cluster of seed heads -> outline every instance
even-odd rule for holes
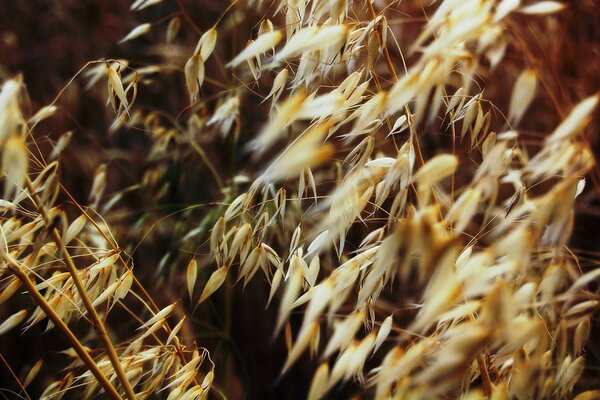
[[[597,94],[579,101],[535,149],[522,144],[519,126],[540,94],[538,67],[525,66],[515,80],[508,107],[503,115],[475,82],[486,78],[486,71],[502,68],[503,58],[513,39],[507,21],[516,15],[526,18],[550,18],[566,6],[555,1],[483,0],[436,0],[409,49],[400,49],[389,15],[401,2],[327,0],[235,1],[214,26],[200,34],[195,48],[184,51],[178,67],[187,91],[187,125],[168,126],[158,113],[135,108],[139,82],[151,83],[170,71],[168,63],[133,68],[128,60],[93,62],[83,71],[90,89],[104,79],[108,85],[108,103],[116,116],[110,132],[126,127],[142,129],[152,140],[149,158],[160,166],[146,172],[142,185],[151,185],[164,173],[159,160],[188,147],[199,153],[224,199],[209,219],[206,259],[191,259],[185,272],[188,297],[199,307],[227,281],[245,286],[259,276],[269,284],[268,304],[278,303],[275,336],[284,331],[289,344],[284,374],[306,353],[313,357],[314,374],[307,398],[317,400],[352,381],[374,399],[488,398],[542,399],[575,397],[573,389],[583,372],[591,316],[598,308],[597,294],[587,289],[600,275],[600,268],[582,272],[568,245],[573,230],[575,205],[595,161],[584,134],[600,100]],[[71,222],[55,203],[62,188],[57,172],[59,160],[48,163],[32,155],[37,124],[57,112],[53,103],[26,120],[19,107],[23,83],[18,78],[3,83],[0,98],[0,143],[4,189],[0,242],[1,303],[25,289],[38,308],[15,312],[0,325],[0,334],[46,321],[48,329],[60,329],[73,347],[63,355],[74,359],[65,376],[47,387],[43,398],[60,398],[70,387],[85,386],[86,398],[100,393],[133,398],[151,398],[164,392],[168,399],[203,399],[211,389],[214,368],[207,349],[186,347],[177,337],[185,319],[170,327],[177,302],[160,309],[136,279],[131,262],[115,242],[104,219],[121,197],[105,198],[106,166],[97,168],[88,205],[76,205],[80,216]],[[253,170],[225,180],[198,140],[208,135],[215,140],[240,141]],[[131,336],[112,343],[102,322],[108,312],[129,312],[126,304],[138,302],[150,313]],[[263,15],[235,55],[221,65],[236,18],[242,18],[246,9]],[[207,100],[202,96],[215,64],[235,77],[240,84]],[[93,352],[68,327],[83,318],[96,333]],[[450,145],[434,153],[424,145],[424,136],[433,131],[444,132]],[[244,116],[245,107],[265,110],[258,131],[245,138],[244,122],[263,114]],[[159,27],[146,22],[133,29],[121,42],[153,34]],[[166,27],[166,46],[173,46],[183,23],[175,16]],[[49,159],[57,160],[73,134],[62,135]],[[161,0],[136,0],[131,7],[135,12],[158,5]],[[194,239],[203,231],[190,228],[184,240]],[[595,398],[598,392],[586,392],[579,399]],[[199,279],[204,282],[199,296],[194,296]],[[291,313],[302,314],[298,327]],[[200,273],[199,263],[212,266]]]

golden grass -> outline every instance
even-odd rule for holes
[[[538,62],[521,46],[532,38],[512,25],[522,22],[557,24],[569,5],[552,1],[440,0],[427,6],[395,2],[334,0],[234,1],[202,32],[181,2],[177,0],[178,16],[168,15],[161,22],[141,22],[122,38],[122,44],[148,39],[162,60],[139,66],[137,59],[91,61],[69,83],[85,81],[92,94],[105,80],[104,99],[112,111],[111,135],[127,129],[146,135],[150,143],[141,179],[130,187],[110,187],[110,167],[102,163],[91,177],[88,204],[79,203],[61,183],[70,171],[62,159],[77,132],[63,133],[49,152],[40,147],[40,126],[60,112],[62,91],[53,102],[32,113],[22,76],[3,81],[0,96],[0,142],[3,196],[0,202],[0,303],[3,309],[0,333],[5,339],[47,321],[46,330],[56,329],[72,347],[59,354],[67,366],[61,371],[47,369],[40,359],[21,381],[5,362],[23,397],[40,372],[47,379],[40,397],[200,399],[229,396],[226,359],[216,366],[201,340],[195,340],[194,314],[225,288],[225,336],[237,311],[229,303],[232,290],[258,280],[267,282],[268,303],[278,303],[274,334],[285,332],[288,349],[280,374],[294,374],[294,366],[308,354],[313,377],[304,394],[310,399],[337,397],[348,382],[360,396],[377,399],[496,399],[597,398],[598,392],[578,384],[586,369],[587,345],[599,300],[594,285],[600,275],[596,267],[583,271],[570,246],[578,200],[596,171],[594,156],[588,138],[600,95],[589,93],[567,108],[553,129],[531,133],[536,110],[550,105],[554,96],[547,80],[553,66]],[[183,185],[199,162],[188,155],[197,156],[208,172],[201,182],[214,201],[198,227],[176,211],[173,236],[183,249],[193,240],[193,256],[165,254],[154,263],[172,271],[160,284],[176,293],[175,299],[147,290],[138,278],[142,270],[118,244],[111,232],[124,230],[143,243],[154,227],[143,233],[118,221],[119,206],[127,192],[150,188],[153,201],[160,205],[174,185]],[[176,116],[145,103],[147,90],[175,73],[186,90]],[[490,97],[498,73],[512,77],[503,97]],[[168,1],[136,0],[130,10],[160,9]],[[227,168],[220,158],[230,143],[232,160],[243,159],[249,166]],[[122,329],[111,324],[119,314],[134,323]],[[181,162],[180,177],[168,172],[172,160]],[[23,309],[22,290],[34,301]],[[533,146],[526,142],[532,134],[539,135]],[[237,26],[255,26],[248,33]]]

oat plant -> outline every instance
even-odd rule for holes
[[[179,333],[200,337],[204,307],[224,307],[226,337],[237,314],[229,300],[235,291],[245,301],[254,301],[243,289],[257,280],[269,303],[253,305],[256,319],[274,309],[273,338],[283,336],[286,358],[272,384],[302,368],[313,377],[297,398],[452,399],[600,399],[597,382],[586,382],[596,368],[585,360],[597,306],[598,260],[583,264],[570,244],[581,195],[598,193],[598,173],[592,146],[599,96],[592,86],[574,92],[572,104],[559,101],[571,87],[560,79],[550,58],[541,59],[532,43],[556,40],[570,2],[502,0],[379,1],[311,0],[235,0],[229,3],[200,2],[207,14],[197,19],[192,5],[180,0],[135,0],[130,7],[139,22],[122,38],[122,46],[144,45],[151,59],[101,59],[86,64],[67,86],[79,81],[107,103],[111,136],[134,132],[147,140],[138,182],[128,187],[109,187],[110,168],[103,164],[89,180],[91,192],[87,203],[78,202],[61,182],[61,156],[70,151],[71,132],[58,137],[52,152],[44,152],[36,127],[60,110],[62,91],[54,102],[28,115],[26,87],[19,75],[2,83],[0,98],[0,142],[3,182],[0,258],[3,339],[42,323],[61,334],[69,347],[59,353],[65,364],[45,387],[42,398],[233,398],[226,358],[200,340],[180,341]],[[130,191],[144,191],[159,209],[175,191],[192,192],[195,175],[201,176],[202,200],[187,192],[191,205],[163,217],[172,228],[156,229],[163,216],[151,212],[132,226],[119,219]],[[154,261],[161,289],[145,288],[138,277],[148,273],[142,263],[133,264],[132,246],[119,247],[118,242],[162,241],[167,236],[173,247]],[[5,363],[23,395],[44,366],[42,360],[22,379]],[[130,321],[123,328],[110,325],[120,318]],[[168,106],[151,93],[175,99]],[[159,295],[166,286],[177,298]],[[178,89],[163,82],[178,81]]]

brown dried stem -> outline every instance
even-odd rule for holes
[[[39,292],[29,277],[24,271],[20,263],[5,252],[3,255],[7,262],[8,267],[11,271],[24,285],[35,302],[44,312],[57,328],[64,336],[71,345],[80,358],[85,364],[111,398],[120,400],[121,396],[115,388],[104,375],[100,370],[95,362],[84,348],[77,338],[65,323]]]
[[[7,370],[15,382],[16,382],[20,389],[23,394],[24,398],[31,400],[31,399],[26,390],[26,389],[21,382],[13,370],[10,365],[1,353],[0,354],[0,360]]]
[[[93,306],[91,301],[79,276],[78,271],[58,231],[55,227],[51,233],[52,239],[60,250],[63,256],[66,265],[84,305],[92,320],[94,326],[103,344],[107,354],[118,378],[129,400],[135,400],[136,397],[132,388],[123,369],[117,354],[101,319]],[[27,176],[26,184],[31,196],[39,211],[48,224],[51,224],[48,214],[42,201],[36,193],[31,180]]]
[[[66,189],[61,185],[63,192],[76,207],[96,229],[105,240],[112,246],[115,251],[119,249],[87,212],[79,204]],[[134,284],[148,303],[143,302],[145,306],[149,308],[152,312],[156,313],[160,311],[160,309],[148,292],[133,273],[133,280]],[[186,364],[187,360],[179,342],[177,340],[173,342],[180,361],[184,364]],[[127,263],[123,258],[119,251],[118,260],[127,271],[131,271],[131,269]],[[167,320],[163,326],[169,335],[172,331],[171,328]],[[196,377],[194,381],[197,385]]]

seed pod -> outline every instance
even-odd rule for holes
[[[387,338],[391,330],[393,321],[390,314],[384,321],[381,325],[378,332],[375,340],[373,349],[373,353],[375,353]]]
[[[181,25],[181,22],[179,17],[173,17],[170,21],[167,29],[166,36],[166,43],[168,44],[172,43],[172,42],[178,33]]]
[[[123,43],[130,40],[137,38],[150,31],[151,25],[150,23],[144,23],[132,29],[124,38],[119,41],[119,43]]]
[[[579,354],[582,350],[584,346],[588,339],[590,332],[590,319],[585,319],[578,324],[575,330],[574,339],[574,354]]]
[[[204,62],[200,55],[194,54],[186,63],[184,69],[186,84],[190,98],[190,102],[192,103],[198,99],[200,87],[204,78]]]
[[[1,174],[7,178],[4,181],[4,200],[10,200],[14,199],[24,186],[28,169],[29,159],[24,137],[20,135],[13,135],[5,142],[2,148],[2,158],[0,170]]]
[[[7,300],[12,297],[12,296],[17,290],[21,285],[21,281],[18,279],[15,278],[11,279],[9,283],[4,286],[0,292],[0,304],[4,303]]]
[[[539,1],[541,2],[534,3],[530,5],[520,8],[518,11],[525,14],[532,14],[539,15],[552,14],[560,11],[564,9],[566,5],[562,3],[554,1]]]
[[[17,326],[27,317],[28,311],[26,310],[22,310],[16,313],[15,313],[6,319],[0,326],[0,336],[11,330]]]
[[[449,154],[442,154],[432,158],[417,171],[414,175],[414,179],[419,186],[430,186],[447,177],[453,174],[458,166],[458,159],[456,156]]]
[[[513,125],[518,124],[535,96],[537,84],[537,77],[536,72],[532,69],[527,69],[520,74],[513,88],[510,101],[509,112],[509,119]]]
[[[279,43],[283,36],[282,31],[275,31],[262,34],[257,39],[253,41],[232,60],[225,66],[229,67],[235,67],[246,61],[261,55]]]
[[[39,359],[30,370],[27,375],[23,381],[23,387],[28,387],[29,385],[35,378],[41,369],[41,366],[42,368],[44,362],[43,359]]]
[[[186,272],[186,277],[188,293],[191,302],[191,300],[195,284],[197,277],[197,261],[193,258],[188,264]]]
[[[202,303],[222,285],[227,275],[229,267],[223,266],[218,269],[212,273],[205,287],[197,304],[198,305]]]
[[[194,55],[200,55],[200,58],[205,61],[209,58],[213,51],[216,45],[217,37],[217,31],[215,28],[211,28],[202,35],[194,51]]]
[[[319,367],[315,373],[308,393],[307,400],[318,400],[324,395],[327,390],[327,384],[329,372],[329,366],[327,362],[323,362]]]

